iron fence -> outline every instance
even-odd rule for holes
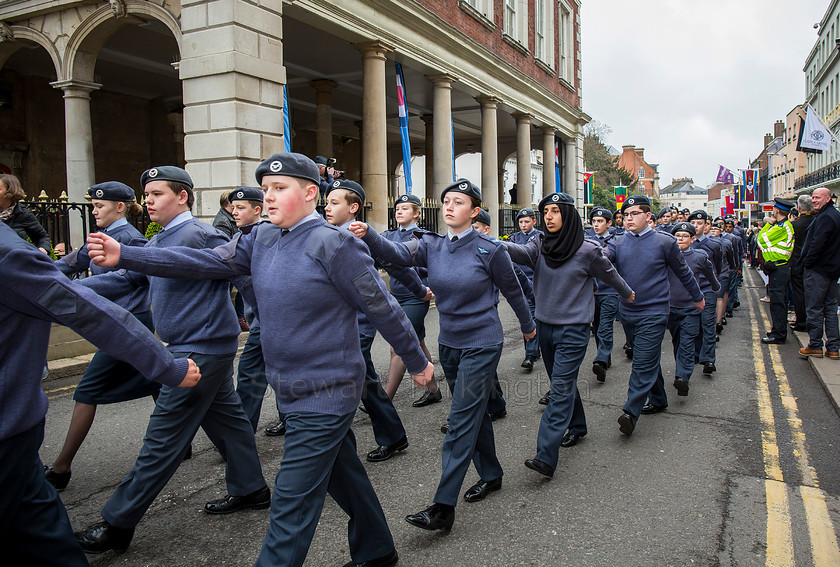
[[[801,189],[823,184],[840,178],[840,162],[835,162],[812,173],[802,177],[796,181],[794,189],[797,191]]]

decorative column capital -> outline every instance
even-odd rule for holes
[[[545,134],[549,134],[553,136],[557,136],[557,131],[558,129],[554,126],[548,125],[544,125],[541,127],[541,131]]]
[[[50,83],[51,86],[63,90],[65,98],[89,98],[91,92],[100,89],[102,85],[97,83],[73,79],[63,80]]]
[[[380,40],[374,40],[372,41],[362,42],[354,44],[354,47],[362,53],[363,58],[376,58],[385,61],[387,54],[394,51],[395,47]]]
[[[515,113],[511,115],[516,121],[518,123],[530,123],[533,118],[533,116],[527,113]]]
[[[481,106],[483,108],[489,108],[487,109],[495,108],[502,102],[500,98],[490,95],[480,95],[474,98]]]
[[[432,82],[435,87],[451,88],[451,83],[455,82],[458,80],[456,77],[443,73],[444,74],[427,75],[426,79]]]
[[[317,79],[309,82],[309,86],[313,88],[319,93],[330,93],[338,86],[337,82],[327,79]]]

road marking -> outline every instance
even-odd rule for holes
[[[782,403],[785,408],[794,446],[793,451],[802,479],[802,486],[798,489],[804,505],[811,544],[813,563],[816,567],[840,566],[840,552],[834,528],[829,515],[824,491],[820,490],[816,470],[810,465],[806,442],[806,438],[798,411],[798,405],[792,391],[777,348],[770,347],[769,352],[773,371],[776,377]],[[764,327],[768,328],[771,326],[765,311],[761,308],[758,312]],[[754,341],[758,325],[753,325],[753,337]],[[763,367],[763,356],[761,362]]]

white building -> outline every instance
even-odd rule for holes
[[[691,211],[705,209],[708,195],[705,188],[695,185],[692,178],[681,178],[679,179],[672,179],[672,183],[666,187],[661,189],[659,193],[659,198],[663,207],[668,206],[674,206],[681,210],[688,207]]]

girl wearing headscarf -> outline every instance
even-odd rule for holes
[[[524,462],[527,467],[549,477],[553,476],[558,460],[559,446],[570,447],[587,433],[585,414],[577,387],[578,373],[589,343],[590,325],[594,316],[594,277],[604,281],[628,301],[634,301],[635,294],[617,272],[598,243],[584,238],[584,228],[571,196],[561,193],[555,193],[543,198],[538,207],[542,213],[541,228],[544,234],[525,245],[505,243],[513,261],[534,268],[533,286],[536,305],[537,334],[550,382],[549,402],[542,416],[538,435],[536,456]]]

